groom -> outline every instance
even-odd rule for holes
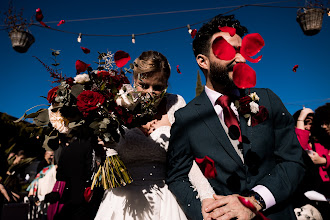
[[[280,99],[270,89],[237,89],[233,82],[233,69],[235,65],[246,63],[245,58],[241,55],[242,37],[248,31],[232,16],[217,16],[209,22],[203,25],[196,35],[193,44],[193,48],[197,63],[203,72],[206,79],[205,90],[185,107],[177,111],[175,115],[176,120],[172,127],[168,156],[168,171],[167,181],[169,188],[174,194],[189,219],[233,219],[253,219],[258,212],[253,211],[253,207],[271,219],[296,219],[290,202],[291,196],[304,175],[304,167],[301,157],[302,151],[294,131],[294,122],[292,117],[286,109]],[[213,188],[216,194],[211,198],[204,199],[201,203],[191,185],[188,174],[192,166],[193,160],[195,160]],[[216,44],[215,40],[223,40],[218,53],[223,55],[216,56],[211,46]],[[233,57],[220,51],[228,48],[223,39],[235,49]],[[233,102],[226,106],[222,96],[229,99],[240,100],[241,107],[235,106]],[[248,103],[253,101],[258,104],[259,112],[253,111]],[[238,195],[246,199],[252,207],[248,208],[240,202]],[[245,103],[248,109],[243,112]],[[229,34],[234,28],[236,32]],[[218,28],[225,27],[221,32]],[[251,117],[246,116],[248,111]],[[229,26],[231,30],[227,32]],[[249,101],[244,103],[244,99]]]

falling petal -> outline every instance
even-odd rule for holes
[[[182,74],[179,68],[179,65],[177,65],[176,68],[178,73],[181,74]]]
[[[194,39],[197,32],[197,29],[193,29],[190,34],[192,35],[190,36]]]
[[[86,54],[90,53],[90,49],[84,47],[80,47],[85,54]]]
[[[65,20],[62,20],[56,25],[59,26],[65,23]]]
[[[127,53],[123,51],[120,50],[118,51],[114,54],[114,60],[117,66],[120,68],[127,64],[127,62],[131,59],[128,53]]]
[[[256,33],[252,33],[245,36],[242,41],[242,44],[240,52],[243,57],[247,60],[253,63],[256,63],[260,61],[262,57],[263,56],[260,56],[254,59],[252,58],[251,57],[256,55],[262,48],[265,44],[265,43],[263,39],[260,34]]]
[[[78,60],[77,60],[75,65],[76,67],[77,73],[80,73],[86,71],[87,69],[91,64],[87,64],[82,61]]]
[[[202,172],[206,178],[215,178],[217,175],[217,170],[216,170],[214,162],[210,157],[206,156],[203,158],[195,158],[195,160],[197,164],[200,168]]]
[[[44,17],[42,12],[40,8],[38,8],[37,10],[36,8],[36,13],[35,17],[38,22],[43,26],[49,28],[49,26],[47,25],[42,21]]]
[[[44,17],[40,8],[38,8],[37,10],[36,8],[36,13],[35,18],[36,16],[36,21],[41,22],[43,18]]]
[[[233,68],[233,80],[235,84],[237,87],[242,89],[254,87],[256,84],[256,73],[250,66],[245,63],[237,63]]]
[[[231,60],[235,58],[236,52],[233,46],[228,43],[224,38],[220,36],[213,41],[212,48],[214,55],[218,58],[222,60]]]
[[[292,70],[293,72],[297,72],[296,71],[299,66],[297,65],[295,65]]]
[[[48,24],[47,26],[43,21],[38,22],[43,26],[47,28],[49,28]]]
[[[232,27],[224,26],[226,27],[219,27],[221,26],[217,27],[223,32],[228,32],[232,38],[236,33],[236,29]]]

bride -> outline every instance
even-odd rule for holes
[[[185,101],[181,96],[172,94],[166,94],[157,107],[157,113],[151,121],[139,128],[126,129],[125,134],[114,147],[125,164],[133,179],[132,183],[122,187],[107,190],[101,203],[95,219],[100,220],[119,219],[149,219],[156,220],[179,219],[187,219],[184,213],[165,183],[166,167],[166,152],[169,144],[170,130],[171,126],[174,122],[174,112],[180,108],[185,107]],[[134,78],[134,85],[138,91],[160,96],[166,90],[168,81],[170,74],[170,66],[165,56],[158,52],[154,51],[145,51],[134,62],[133,74]],[[210,185],[201,172],[198,166],[194,163],[189,175],[191,182],[197,190],[200,199],[211,198],[214,192]]]

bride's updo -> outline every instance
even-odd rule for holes
[[[141,77],[142,78],[147,78],[154,74],[155,73],[161,73],[163,79],[167,82],[170,76],[171,69],[167,59],[164,55],[156,51],[145,51],[136,59],[135,60],[133,64],[133,75],[135,80],[136,80]]]

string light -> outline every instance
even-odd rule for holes
[[[82,37],[82,33],[79,33],[79,35],[77,39],[77,42],[81,43]]]
[[[192,28],[191,30],[190,24],[187,24],[188,32],[190,35],[192,32]]]
[[[136,35],[132,34],[132,43],[135,44],[135,36]]]

